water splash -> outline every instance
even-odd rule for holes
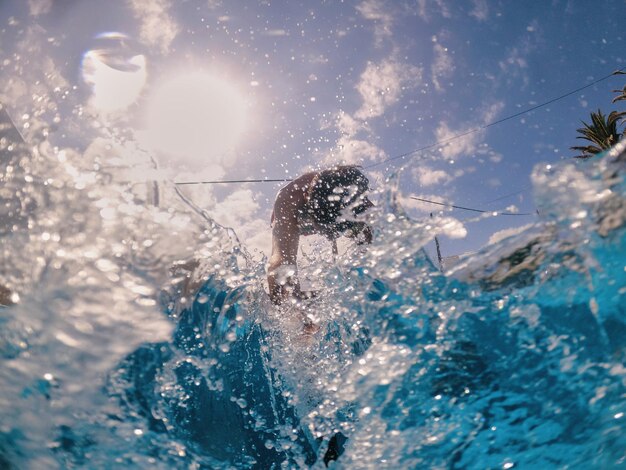
[[[422,249],[435,232],[447,230],[448,221],[436,218],[425,223],[409,220],[396,199],[392,183],[372,221],[377,236],[368,250],[355,247],[332,263],[311,257],[301,271],[312,276],[324,292],[316,299],[278,309],[269,303],[262,286],[263,266],[252,264],[233,235],[183,203],[170,185],[125,170],[147,156],[127,148],[135,160],[119,159],[118,147],[102,145],[83,153],[52,148],[45,140],[27,147],[16,133],[4,138],[2,152],[2,219],[10,221],[0,240],[2,284],[16,296],[17,304],[0,310],[2,368],[0,372],[0,460],[4,466],[58,468],[124,466],[132,468],[236,468],[322,467],[335,454],[337,468],[615,467],[624,464],[624,359],[626,274],[624,256],[626,210],[623,147],[589,162],[537,168],[533,176],[540,219],[532,228],[464,259],[445,275],[435,268]]]

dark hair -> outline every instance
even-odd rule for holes
[[[327,236],[335,236],[339,230],[336,220],[345,208],[355,203],[360,196],[368,190],[369,180],[362,172],[359,167],[352,165],[343,165],[321,171],[309,193],[307,209],[312,219],[327,232]],[[366,207],[361,209],[357,206],[353,211],[355,215],[363,211]]]

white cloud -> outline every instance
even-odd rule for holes
[[[53,5],[53,0],[28,0],[29,11],[32,16],[37,16],[49,13]]]
[[[168,53],[170,48],[171,44],[179,32],[179,26],[169,13],[171,2],[168,0],[153,0],[149,1],[139,0],[128,0],[130,6],[135,16],[140,22],[140,40],[145,44],[159,48],[162,53]]]
[[[208,162],[201,167],[190,169],[184,167],[179,160],[174,159],[171,161],[159,159],[159,166],[163,171],[167,171],[171,178],[178,182],[193,181],[211,181],[223,179],[227,171],[220,163]],[[215,186],[208,184],[201,185],[186,185],[185,192],[189,191],[193,191],[193,200],[203,200],[210,195],[211,199],[213,193],[212,188]],[[140,141],[140,137],[136,140]]]
[[[505,104],[502,100],[497,102],[493,103],[484,109],[482,115],[483,113],[482,120],[485,125],[486,124],[490,123],[495,120],[504,108]]]
[[[211,214],[219,224],[234,228],[250,218],[259,208],[259,204],[255,200],[254,195],[250,189],[239,189],[230,194],[222,201],[217,204],[215,208],[211,210]]]
[[[498,163],[502,162],[503,158],[503,155],[492,151],[490,154],[489,159],[492,163]]]
[[[488,17],[489,11],[488,5],[486,0],[473,0],[473,8],[470,12],[470,16],[474,17],[479,21],[486,21]]]
[[[449,78],[452,74],[455,68],[455,66],[451,56],[449,53],[447,48],[436,42],[433,47],[434,51],[434,59],[431,68],[432,81],[437,91],[444,90],[439,80],[445,78]]]
[[[426,7],[427,0],[418,0],[417,3],[418,10],[418,14],[422,19],[427,20],[428,18]]]
[[[341,136],[336,144],[338,148],[336,152],[331,154],[324,159],[324,163],[331,164],[337,163],[350,164],[362,164],[366,161],[371,161],[382,160],[386,155],[384,151],[377,146],[367,141],[349,136]]]
[[[271,253],[272,237],[272,231],[270,225],[269,217],[268,219],[256,219],[248,222],[245,226],[244,231],[240,234],[238,234],[240,240],[254,257],[258,259],[264,255],[268,258]]]
[[[417,3],[418,10],[418,14],[423,20],[428,21],[431,16],[431,12],[439,13],[442,17],[446,18],[450,18],[451,16],[450,10],[445,0],[418,0]]]
[[[442,143],[441,148],[442,155],[447,159],[452,159],[470,154],[474,154],[477,150],[478,146],[485,134],[484,130],[478,130],[472,133],[470,129],[466,129],[455,131],[450,129],[447,123],[441,122],[435,132],[437,141]]]
[[[262,32],[261,34],[267,36],[275,37],[288,36],[288,32],[286,30],[282,29],[270,29]]]
[[[517,73],[521,70],[525,69],[529,66],[525,57],[526,53],[518,48],[514,46],[509,52],[508,56],[503,60],[499,62],[499,66],[502,71],[506,73]]]
[[[363,103],[360,109],[355,113],[355,117],[363,120],[380,116],[385,112],[386,108],[398,102],[405,87],[412,87],[421,82],[422,70],[418,67],[401,63],[392,59],[387,59],[379,63],[369,62],[356,87],[363,99]]]
[[[535,225],[531,223],[518,227],[509,228],[496,232],[492,234],[487,243],[489,245],[497,243],[509,237],[517,235],[525,231],[529,228]]]
[[[481,129],[478,125],[472,126],[465,126],[458,130],[452,130],[446,122],[441,122],[435,132],[437,141],[441,143],[441,154],[447,159],[453,159],[462,156],[472,155],[478,152],[480,143],[482,142],[486,133],[486,129]],[[478,122],[485,124],[492,122],[498,115],[504,107],[504,102],[500,101],[487,106],[482,112]],[[485,150],[481,148],[481,153]]]
[[[427,167],[421,166],[413,169],[412,173],[414,178],[418,181],[421,186],[430,186],[440,184],[444,184],[451,180],[452,176],[446,172],[442,170],[435,170]]]
[[[499,76],[495,77],[496,81],[502,84],[519,86],[520,79],[524,88],[530,84],[530,78],[528,74],[528,57],[536,50],[544,45],[545,39],[541,27],[536,19],[530,22],[526,29],[520,36],[516,43],[507,49],[505,57],[498,63],[501,72]]]
[[[407,210],[413,210],[427,213],[444,211],[446,210],[452,210],[444,206],[414,199],[410,196],[400,196],[399,199],[400,204]],[[414,196],[421,199],[441,203],[445,203],[444,199],[440,196],[434,195],[426,195],[420,194]]]
[[[365,130],[369,132],[369,126],[361,121],[353,117],[349,114],[344,112],[345,111],[341,111],[336,115],[335,122],[335,126],[343,136],[354,136],[360,132]]]
[[[337,141],[335,150],[322,158],[322,163],[327,164],[362,164],[366,161],[373,161],[385,158],[386,154],[382,149],[364,139],[371,134],[371,129],[368,124],[343,111],[341,111],[336,114],[332,123],[321,124],[323,128],[334,127],[339,131],[340,135]]]
[[[460,220],[450,216],[442,216],[440,212],[452,209],[443,206],[413,199],[409,196],[402,196],[399,199],[401,205],[406,209],[411,209],[420,212],[423,217],[427,217],[436,227],[436,233],[440,233],[455,239],[465,238],[467,235],[467,229]],[[430,195],[418,195],[420,199],[444,203],[446,202],[440,196]],[[431,219],[430,214],[436,215]]]
[[[229,195],[222,201],[217,201],[213,207],[207,210],[211,217],[219,224],[233,229],[241,243],[250,251],[259,257],[264,254],[268,256],[271,249],[271,235],[270,218],[261,218],[257,217],[260,206],[257,200],[257,196],[249,189],[239,189]]]
[[[356,87],[362,98],[363,102],[359,109],[352,115],[341,111],[335,115],[332,125],[338,130],[340,135],[336,146],[337,150],[323,158],[323,163],[344,163],[361,164],[367,161],[374,161],[383,159],[387,156],[382,149],[366,140],[372,135],[369,120],[379,117],[384,114],[387,108],[395,104],[400,100],[402,92],[409,87],[413,87],[421,82],[422,70],[417,67],[401,63],[393,59],[386,59],[378,64],[369,61]]]
[[[385,3],[379,0],[366,0],[359,4],[356,8],[364,18],[375,22],[375,29],[374,31],[377,44],[380,44],[383,39],[392,35],[393,16],[389,12],[389,6],[385,5]]]

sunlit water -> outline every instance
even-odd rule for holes
[[[27,147],[5,128],[2,144],[2,218],[11,222],[2,228],[2,277],[16,304],[0,309],[0,468],[323,468],[330,438],[339,436],[341,456],[329,465],[341,468],[609,468],[626,465],[626,369],[624,365],[626,341],[626,211],[625,154],[616,151],[590,161],[537,167],[533,179],[540,222],[524,233],[466,258],[444,276],[424,254],[423,247],[448,221],[436,218],[426,222],[409,220],[397,204],[392,180],[373,218],[375,241],[368,249],[354,248],[332,262],[326,257],[309,260],[302,272],[323,294],[307,304],[273,308],[263,290],[264,266],[250,259],[235,236],[183,202],[171,185],[150,183],[150,160],[138,150],[126,149],[138,162],[130,165],[106,145],[81,155],[52,148],[43,140]],[[137,172],[148,176],[137,184]]]

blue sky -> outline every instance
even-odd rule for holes
[[[34,115],[52,127],[50,141],[85,152],[102,136],[98,122],[147,148],[176,181],[294,177],[309,169],[341,162],[364,164],[376,188],[381,188],[385,176],[400,167],[402,200],[410,214],[418,219],[440,209],[407,198],[411,195],[481,209],[535,212],[529,177],[535,164],[570,160],[579,122],[599,107],[607,111],[621,108],[611,104],[612,90],[623,87],[623,77],[615,77],[532,112],[399,160],[395,157],[517,113],[585,85],[626,66],[623,25],[626,7],[625,1],[532,1],[444,0],[390,1],[377,0],[312,2],[187,0],[183,1],[10,0],[0,3],[1,32],[0,97],[20,126]],[[235,228],[243,242],[261,251],[269,249],[269,215],[278,184],[259,184],[183,187],[183,191],[222,223]],[[532,222],[534,217],[498,217],[465,224],[467,235],[461,239],[441,238],[445,257],[478,249],[496,232]],[[172,105],[173,84],[162,108],[156,104],[169,83],[176,83],[189,93]],[[216,104],[222,96],[241,107],[237,115]],[[453,210],[447,214],[464,221],[475,214]],[[212,83],[216,83],[196,92],[196,83]],[[198,120],[207,123],[190,133]],[[198,102],[201,110],[185,112]],[[181,77],[192,77],[180,85]]]

